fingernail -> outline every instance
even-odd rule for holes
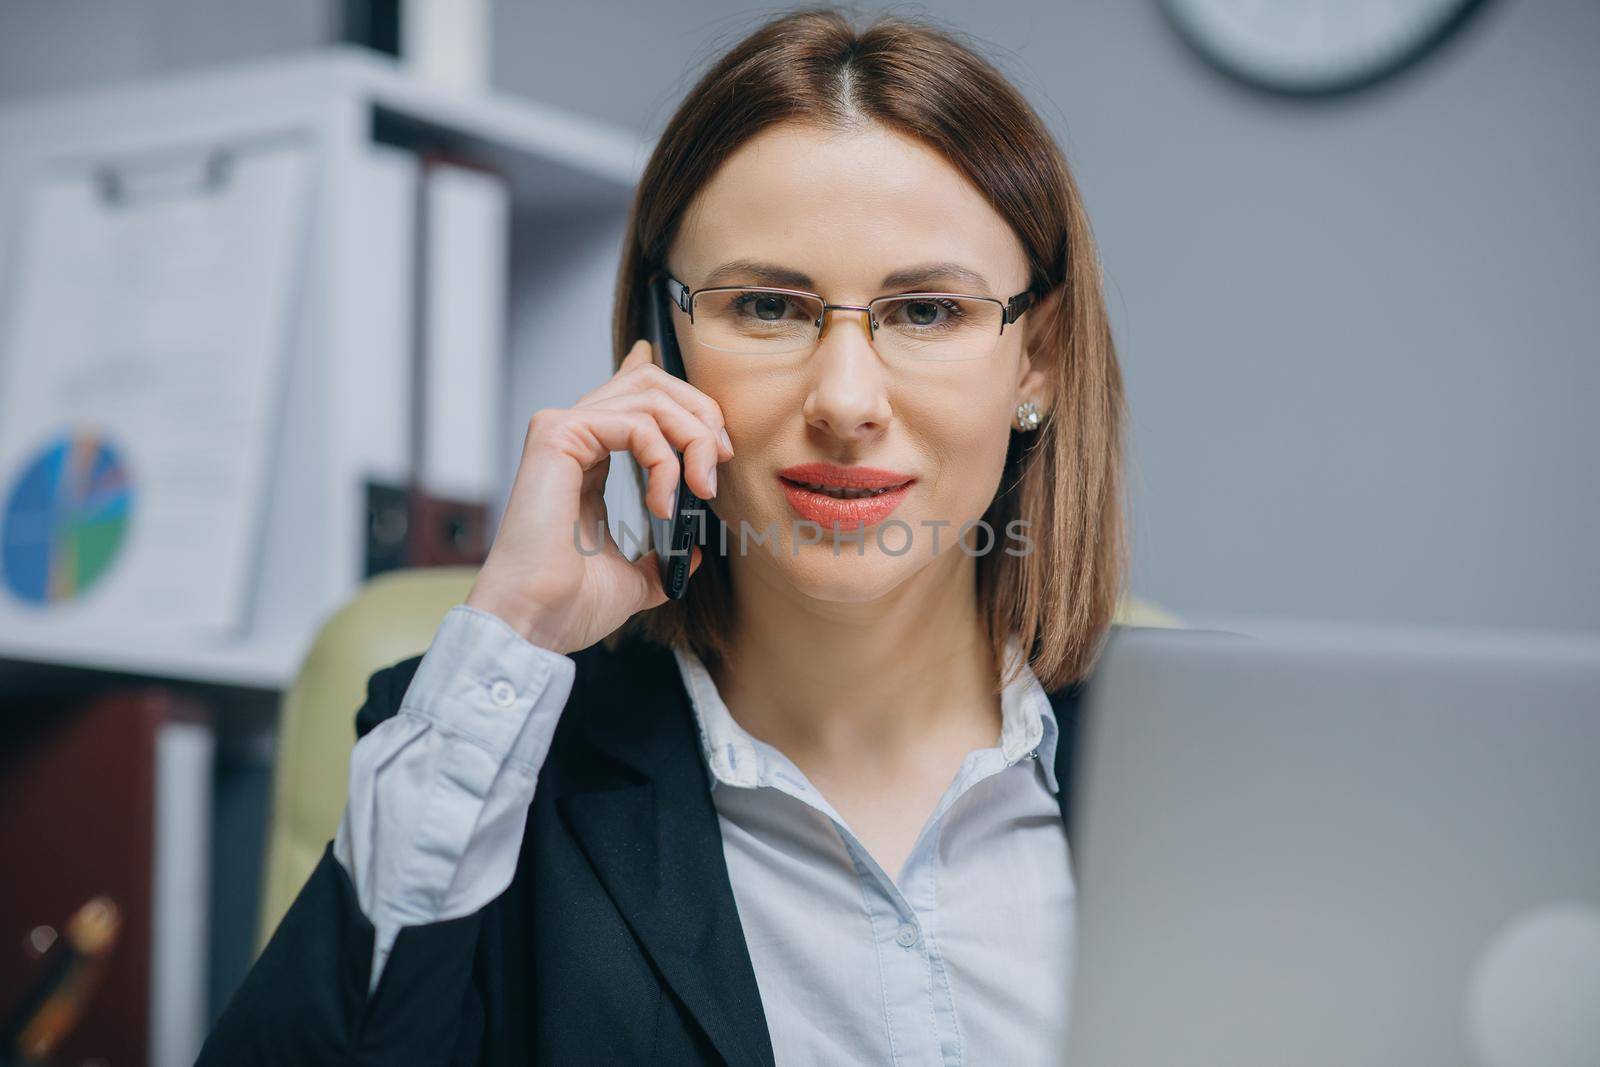
[[[715,464],[713,462],[708,469],[708,479],[710,487],[710,496],[715,497],[717,489],[717,473]]]
[[[729,436],[725,428],[719,428],[719,439],[728,452],[732,454],[733,447]]]
[[[669,518],[676,516],[678,499],[679,494],[677,489],[673,489],[669,511]]]

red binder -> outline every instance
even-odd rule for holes
[[[161,729],[174,722],[210,722],[208,709],[191,696],[157,686],[143,686],[69,699],[59,697],[11,698],[0,704],[0,990],[0,1018],[9,1014],[38,976],[38,960],[29,947],[49,939],[37,926],[58,931],[79,906],[98,893],[111,896],[121,912],[122,926],[102,983],[73,1033],[60,1048],[56,1061],[71,1064],[97,1059],[116,1065],[147,1064],[150,1039],[152,928],[157,742]]]

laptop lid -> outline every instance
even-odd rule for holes
[[[1392,634],[1262,640],[1217,632],[1128,629],[1112,637],[1088,692],[1077,773],[1074,853],[1079,909],[1069,1060],[1076,1067],[1399,1065],[1416,1067],[1600,1065],[1600,640],[1400,639]]]

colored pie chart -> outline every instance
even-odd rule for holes
[[[115,448],[96,432],[78,432],[51,440],[24,464],[8,496],[0,520],[0,573],[9,592],[25,602],[46,603],[70,601],[92,589],[111,569],[125,543],[133,496],[126,467]]]

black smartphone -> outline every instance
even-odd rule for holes
[[[654,535],[653,542],[659,554],[662,584],[667,596],[672,599],[682,599],[689,579],[693,544],[704,543],[700,533],[705,515],[705,505],[690,488],[684,475],[683,455],[679,452],[680,476],[675,513],[669,523],[650,514]],[[666,371],[680,379],[687,380],[671,314],[672,303],[665,293],[665,278],[657,274],[649,286],[648,339]]]

